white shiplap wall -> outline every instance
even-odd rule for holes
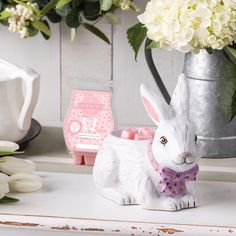
[[[23,67],[31,67],[41,75],[41,83],[40,98],[37,105],[34,116],[40,121],[48,120],[46,121],[51,122],[60,120],[60,87],[61,89],[60,80],[60,34],[59,25],[52,26],[53,35],[50,41],[44,40],[40,35],[36,37],[25,40],[21,40],[18,34],[10,33],[5,26],[0,25],[0,31],[1,35],[0,40],[0,58]]]
[[[144,55],[144,45],[140,50],[137,61],[134,60],[134,54],[127,40],[126,32],[128,28],[137,23],[137,19],[135,14],[125,14],[124,12],[120,12],[123,24],[114,26],[113,35],[113,63],[113,77],[114,81],[117,81],[117,87],[114,91],[114,106],[117,112],[116,113],[118,124],[123,125],[153,125],[152,121],[150,120],[145,111],[141,102],[139,91],[140,84],[143,83],[154,90],[158,90],[152,76],[146,63]],[[184,58],[182,54],[174,52],[169,52],[156,49],[153,52],[153,56],[157,67],[166,84],[168,90],[171,94],[176,84],[178,74],[181,72]],[[146,1],[140,1],[139,5],[143,8]]]
[[[136,125],[151,125],[152,123],[143,108],[140,100],[139,89],[140,84],[144,83],[155,90],[156,86],[147,66],[145,60],[142,47],[138,58],[138,62],[135,62],[133,53],[125,35],[128,28],[136,23],[137,19],[135,13],[129,14],[119,12],[122,18],[122,25],[112,26],[104,21],[98,22],[98,27],[103,30],[112,41],[112,45],[108,45],[83,29],[79,29],[79,33],[74,43],[70,42],[68,29],[63,25],[55,25],[52,27],[53,35],[51,39],[46,42],[39,34],[37,37],[24,40],[21,40],[18,35],[9,32],[4,26],[0,26],[1,38],[0,37],[1,58],[24,67],[31,67],[41,74],[41,90],[39,100],[34,115],[34,117],[42,123],[51,125],[59,123],[63,120],[70,102],[70,94],[73,87],[71,83],[72,79],[75,78],[86,80],[86,78],[95,78],[103,81],[114,80],[115,84],[113,91],[113,108],[115,115],[117,126]],[[154,56],[156,63],[161,75],[164,79],[169,92],[172,92],[176,82],[178,74],[182,71],[183,55],[175,52],[169,52],[158,50],[154,50]],[[139,5],[143,8],[146,1],[139,0]]]

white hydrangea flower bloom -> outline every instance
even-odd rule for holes
[[[161,48],[169,50],[175,49],[185,53],[190,51],[197,52],[203,48],[210,48],[221,50],[224,46],[229,45],[236,41],[236,0],[150,0],[147,4],[145,12],[138,16],[139,21],[144,24],[147,29],[147,37],[154,41],[159,42]]]
[[[35,14],[33,10],[22,5],[19,4],[14,7],[4,9],[11,14],[10,15],[9,19],[8,17],[9,28],[8,28],[11,32],[15,32],[19,33],[21,38],[25,38],[29,36],[28,27],[30,20],[31,22],[37,20],[38,17]],[[33,8],[38,8],[38,7],[37,3],[32,3],[28,2],[27,5],[31,6]]]

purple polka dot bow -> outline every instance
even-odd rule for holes
[[[148,152],[149,160],[155,171],[159,172],[162,178],[159,183],[162,184],[161,192],[171,197],[184,195],[187,191],[186,185],[186,181],[192,180],[196,180],[196,176],[199,170],[199,166],[197,165],[196,165],[190,169],[184,172],[176,172],[166,167],[162,168],[157,162],[153,156],[151,146],[150,144]]]
[[[184,172],[176,172],[168,168],[161,168],[160,175],[161,173],[162,179],[162,188],[161,192],[162,192],[169,196],[173,196],[184,195],[187,191],[186,185],[186,181],[191,180],[196,180],[196,176],[199,170],[199,169],[198,165],[195,165],[194,167]]]

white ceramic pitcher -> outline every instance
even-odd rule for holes
[[[34,110],[38,97],[39,93],[39,80],[40,76],[36,72],[31,69],[24,70],[12,64],[2,60],[0,60],[0,140],[14,141],[18,141],[22,139],[27,133],[29,129],[31,124],[32,114]],[[25,96],[23,96],[23,91],[22,81],[24,82]]]

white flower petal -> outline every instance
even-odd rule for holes
[[[42,181],[40,177],[38,175],[21,173],[16,173],[18,174],[13,174],[10,178],[9,184],[12,191],[19,192],[30,192],[35,191],[41,188],[42,186]]]
[[[19,145],[17,143],[6,141],[0,141],[0,151],[15,151],[19,149]]]
[[[0,182],[0,199],[4,197],[6,194],[7,193],[9,192],[9,186],[8,182]]]
[[[11,175],[15,173],[33,173],[35,170],[36,166],[34,162],[17,158],[10,156],[5,156],[7,157],[2,157],[0,160],[0,171],[8,175]]]
[[[0,182],[1,182],[5,183],[3,182],[8,183],[9,179],[9,176],[5,174],[0,172]]]

